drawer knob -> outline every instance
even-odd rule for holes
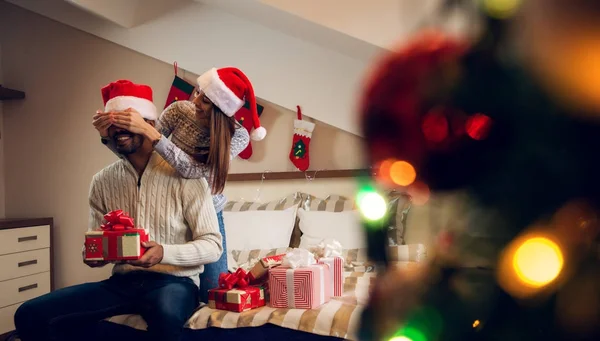
[[[37,240],[37,235],[35,235],[33,236],[19,237],[18,240],[19,243],[29,241]]]
[[[17,290],[20,292],[22,292],[37,288],[38,286],[38,284],[36,283],[34,284],[29,285],[22,287],[21,287]]]
[[[21,262],[18,263],[18,267],[23,267],[31,265],[34,265],[38,263],[38,261],[36,260],[31,260],[27,261]]]

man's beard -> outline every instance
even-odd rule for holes
[[[130,133],[131,132],[124,132],[113,135],[113,142],[115,146],[118,153],[124,155],[129,155],[135,153],[141,147],[143,143],[143,139],[142,135]],[[119,141],[119,137],[123,137],[125,136],[129,137],[130,139],[126,145],[122,145]]]

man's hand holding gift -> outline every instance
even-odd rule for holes
[[[153,266],[161,262],[163,258],[164,252],[162,245],[158,244],[153,241],[141,242],[142,247],[147,248],[141,259],[128,261],[128,263],[132,265],[137,266],[148,268]]]

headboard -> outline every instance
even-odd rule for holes
[[[243,200],[269,202],[299,191],[313,195],[320,198],[324,198],[330,195],[338,195],[353,198],[357,187],[356,176],[370,171],[363,169],[355,170],[342,170],[295,172],[272,172],[237,174],[229,174],[227,183],[224,193],[229,200]],[[420,206],[413,205],[408,215],[405,237],[406,243],[421,243],[426,245],[429,249],[434,242],[437,231],[452,218],[452,198],[432,196],[427,204]]]
[[[356,181],[355,176],[367,170],[329,170],[327,171],[287,172],[273,172],[234,174],[229,174],[227,183],[224,193],[229,200],[237,200],[241,199],[257,201],[271,201],[299,191],[323,198],[331,194],[335,194],[351,198],[355,195]]]

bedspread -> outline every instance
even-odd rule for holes
[[[187,327],[191,329],[202,329],[210,327],[228,328],[249,327],[257,327],[269,323],[283,327],[328,336],[332,336],[355,341],[361,313],[368,300],[371,285],[375,280],[376,272],[344,272],[344,296],[333,298],[327,303],[317,308],[308,310],[304,309],[278,309],[267,306],[240,313],[221,310],[212,309],[205,305],[196,310],[188,322]],[[142,318],[137,315],[111,317],[109,321],[127,325],[140,329],[145,329],[146,325]],[[400,262],[399,267],[408,267],[419,264],[414,262]]]

